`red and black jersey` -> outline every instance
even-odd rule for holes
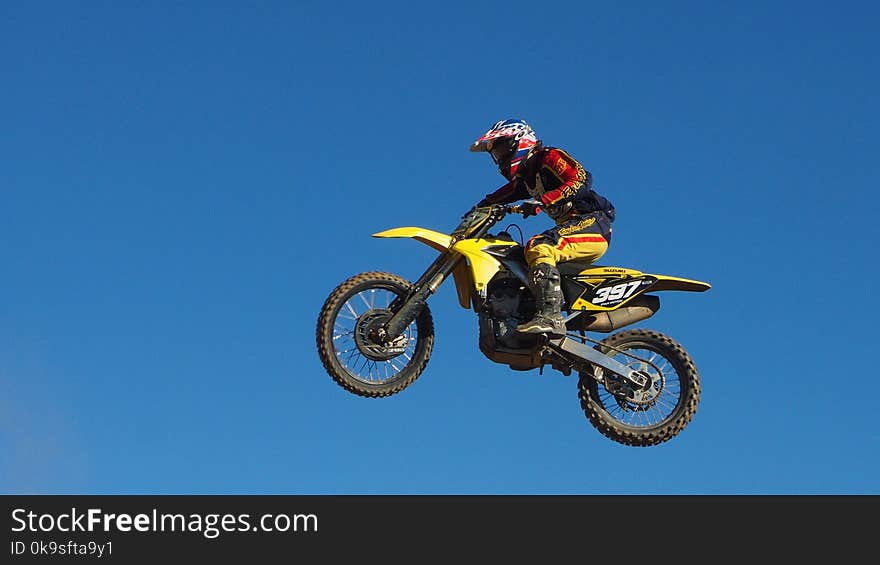
[[[613,222],[615,210],[611,202],[592,190],[592,175],[576,160],[563,150],[555,147],[543,147],[521,164],[512,180],[485,198],[492,203],[510,203],[519,200],[533,198],[543,203],[546,211],[556,222],[563,221],[572,216],[601,211],[605,212]]]

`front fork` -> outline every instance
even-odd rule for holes
[[[388,308],[393,315],[384,326],[379,328],[376,333],[376,340],[382,342],[389,342],[401,335],[405,329],[422,312],[428,298],[464,258],[459,253],[447,252],[437,258],[414,284],[406,295],[397,297]]]

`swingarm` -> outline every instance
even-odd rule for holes
[[[573,356],[603,368],[621,377],[637,388],[645,388],[650,382],[648,376],[627,366],[604,354],[590,347],[571,338],[565,337],[560,339],[550,340],[549,345],[556,350],[565,354],[569,357]]]

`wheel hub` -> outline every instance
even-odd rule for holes
[[[637,374],[645,379],[645,385],[638,387],[616,375],[610,374],[604,377],[604,386],[615,398],[621,408],[632,411],[641,411],[650,408],[656,401],[663,389],[664,385],[662,374],[645,371],[635,370]],[[596,371],[603,371],[600,367]]]
[[[392,313],[385,309],[372,309],[360,316],[356,324],[354,334],[355,342],[358,348],[365,357],[375,361],[387,361],[404,353],[409,343],[409,339],[403,334],[390,341],[382,341],[376,338],[380,334],[379,330],[392,318]]]

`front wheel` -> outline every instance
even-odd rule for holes
[[[588,420],[600,433],[621,444],[640,447],[660,444],[678,435],[692,419],[696,411],[701,392],[700,379],[695,364],[685,349],[673,339],[657,331],[638,329],[632,329],[613,334],[598,344],[595,348],[646,377],[645,387],[637,387],[610,372],[596,366],[594,375],[582,372],[578,383],[580,404]]]
[[[336,287],[325,301],[318,317],[316,335],[318,353],[324,367],[335,382],[352,393],[366,397],[384,397],[399,392],[414,382],[423,371],[431,355],[434,339],[433,321],[427,305],[401,335],[389,342],[380,342],[374,339],[375,330],[392,317],[389,307],[396,297],[405,295],[411,286],[409,282],[393,273],[369,272],[353,276]]]

